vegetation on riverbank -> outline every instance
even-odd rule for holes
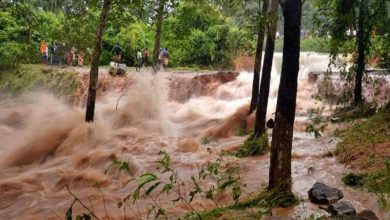
[[[337,146],[337,157],[339,161],[348,165],[354,170],[356,170],[356,173],[349,173],[343,176],[343,181],[346,185],[363,187],[365,189],[378,195],[380,205],[384,208],[390,210],[390,112],[387,106],[380,110],[373,116],[367,119],[356,121],[345,131],[341,135],[342,140]]]
[[[63,98],[67,101],[73,103],[79,96],[82,86],[82,82],[77,72],[67,69],[62,70],[58,68],[52,68],[47,66],[37,65],[22,65],[19,67],[14,69],[4,70],[0,71],[0,91],[7,96],[14,96],[33,91],[48,91],[59,97]]]

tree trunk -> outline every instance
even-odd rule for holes
[[[157,21],[156,26],[155,45],[153,55],[153,59],[155,70],[156,72],[158,69],[158,59],[160,51],[161,43],[161,37],[163,21],[164,9],[166,1],[167,0],[160,0],[159,3],[157,11]]]
[[[260,73],[262,57],[262,53],[264,41],[265,29],[265,23],[264,18],[260,23],[259,28],[257,45],[256,50],[254,69],[253,82],[252,90],[252,94],[249,112],[248,115],[252,114],[256,107],[259,91],[259,85]],[[263,16],[265,15],[268,9],[268,0],[263,0],[262,12],[261,12]]]
[[[86,122],[93,122],[94,118],[95,103],[96,95],[98,80],[98,75],[100,56],[102,44],[102,40],[103,34],[107,19],[111,4],[112,4],[112,0],[104,0],[100,17],[100,21],[96,37],[96,42],[94,50],[92,57],[92,60],[90,72],[90,77],[88,95],[86,112],[86,116],[85,118]]]
[[[353,106],[355,107],[359,105],[361,103],[362,99],[362,82],[363,74],[365,67],[365,54],[367,38],[367,34],[365,30],[364,31],[365,16],[367,16],[367,10],[366,0],[361,0],[360,3],[359,8],[358,27],[357,34],[358,52],[357,67],[355,79],[354,95],[354,99]]]
[[[267,30],[267,34],[265,54],[264,59],[262,70],[262,74],[260,86],[260,93],[258,98],[256,116],[255,129],[254,136],[259,137],[266,132],[265,126],[268,101],[270,85],[272,66],[274,51],[276,32],[277,28],[278,12],[278,0],[270,0],[270,5],[268,13],[268,18],[269,22]]]
[[[283,56],[282,69],[278,95],[275,120],[275,125],[272,136],[269,181],[268,190],[277,190],[280,192],[284,192],[291,193],[291,187],[292,183],[291,174],[291,157],[293,130],[295,115],[297,88],[299,65],[301,15],[302,10],[301,0],[285,0],[282,6],[285,24],[284,25],[284,37]]]

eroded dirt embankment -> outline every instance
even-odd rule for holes
[[[219,85],[236,80],[240,72],[222,71],[202,72],[196,73],[175,71],[164,77],[168,79],[169,88],[168,96],[169,100],[177,101],[182,103],[187,101],[192,97],[209,95],[214,93]],[[124,93],[127,87],[131,85],[133,77],[138,72],[128,71],[125,76],[111,77],[106,69],[101,69],[99,76],[99,81],[97,95],[99,97],[104,96],[109,91],[114,91],[118,93]],[[83,104],[86,101],[89,78],[89,73],[85,69],[77,68],[76,70],[78,71],[83,82],[82,96]],[[143,70],[143,72],[147,72],[147,70]]]

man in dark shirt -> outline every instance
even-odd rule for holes
[[[119,43],[116,43],[115,47],[114,48],[115,60],[115,64],[118,65],[119,61],[120,63],[122,50],[121,47],[119,45]]]

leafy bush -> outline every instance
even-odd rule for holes
[[[390,33],[387,33],[381,36],[376,36],[372,38],[372,47],[370,51],[370,56],[375,59],[377,59],[377,66],[381,68],[383,68],[390,69],[390,52],[389,54],[390,48]]]
[[[350,173],[343,176],[342,180],[345,185],[352,186],[362,186],[363,184],[363,180],[364,176],[363,175],[353,174],[355,173]]]
[[[139,49],[142,53],[146,47],[149,51],[151,56],[153,51],[154,45],[154,34],[152,28],[148,27],[145,23],[137,22],[128,25],[127,27],[122,28],[118,34],[113,38],[109,42],[112,47],[118,42],[122,48],[124,62],[128,65],[136,65],[136,54]]]
[[[20,62],[21,57],[23,54],[23,50],[22,45],[19,44],[14,42],[3,42],[5,43],[0,43],[0,53],[1,57],[0,62],[0,69],[7,69],[18,66]]]

